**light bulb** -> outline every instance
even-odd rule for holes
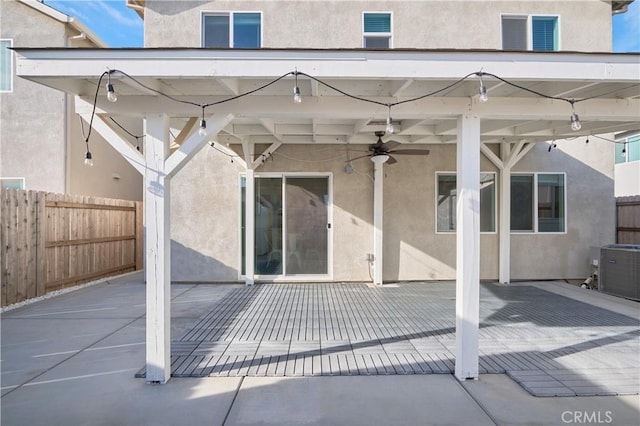
[[[488,96],[486,86],[481,82],[479,90],[479,100],[484,103],[488,101]]]
[[[390,115],[387,119],[386,122],[386,133],[391,134],[395,133],[394,132],[394,128],[393,121]]]
[[[199,127],[198,134],[201,136],[207,136],[206,123],[207,122],[203,119],[202,118],[200,125],[200,129]]]
[[[85,155],[84,164],[89,167],[91,167],[95,164],[93,162],[92,155],[88,150]]]
[[[578,115],[574,112],[573,112],[570,118],[571,125],[571,129],[574,131],[578,131],[580,130],[582,126],[579,119]]]
[[[295,85],[294,90],[294,102],[297,103],[301,103],[302,101],[302,99],[299,87]]]
[[[117,100],[117,96],[114,90],[114,88],[112,84],[110,83],[108,83],[106,87],[107,89],[107,97],[108,101],[112,102],[116,102]]]

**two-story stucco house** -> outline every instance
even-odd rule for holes
[[[90,168],[85,165],[86,146],[82,137],[81,123],[75,112],[74,97],[60,91],[14,77],[14,57],[10,48],[16,46],[45,47],[106,48],[106,44],[78,19],[62,13],[42,2],[35,0],[8,0],[0,2],[0,55],[1,59],[0,82],[1,115],[0,120],[0,179],[3,187],[134,200],[142,200],[141,177],[105,140],[95,144],[92,153],[100,159]],[[131,129],[135,130],[135,122],[126,122]]]
[[[624,10],[628,2],[584,1],[559,2],[397,1],[129,1],[145,21],[145,48],[119,50],[17,49],[17,75],[76,95],[76,110],[144,176],[147,259],[147,381],[165,382],[170,376],[170,281],[221,281],[390,282],[402,280],[456,280],[456,376],[461,379],[478,377],[478,280],[577,278],[589,275],[589,248],[614,242],[614,133],[637,129],[640,90],[638,54],[611,54],[611,15]],[[122,132],[107,124],[110,116],[142,118],[146,142],[139,153]],[[104,78],[110,78],[119,101],[108,103]]]

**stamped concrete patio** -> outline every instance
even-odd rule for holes
[[[452,373],[454,369],[455,325],[455,284],[447,282],[396,283],[377,288],[361,284],[263,284],[252,287],[236,286],[216,286],[208,290],[218,294],[219,298],[199,321],[172,341],[172,377],[232,376],[341,376]],[[568,396],[637,394],[640,389],[640,367],[638,360],[640,345],[640,323],[638,319],[559,295],[531,285],[502,286],[488,283],[481,286],[480,319],[480,373],[506,373],[534,396]],[[144,368],[137,375],[144,378]]]
[[[131,274],[1,313],[1,421],[3,425],[266,425],[385,425],[549,425],[602,422],[626,426],[640,423],[640,395],[609,395],[638,392],[639,304],[561,283],[532,283],[502,287],[491,284],[482,285],[481,364],[483,371],[505,371],[511,374],[481,374],[479,380],[460,382],[451,374],[423,374],[431,372],[447,372],[452,368],[453,320],[453,285],[449,283],[404,283],[377,288],[351,284],[320,285],[304,284],[255,286],[172,284],[172,334],[175,338],[174,374],[214,374],[210,377],[175,377],[163,386],[149,385],[134,376],[145,361],[145,287],[141,274]],[[561,397],[535,397],[525,390],[541,395],[568,395]],[[273,374],[279,377],[254,377],[250,374]],[[604,394],[609,396],[570,396]]]

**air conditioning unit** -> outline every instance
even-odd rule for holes
[[[620,244],[614,244],[602,247],[600,251],[599,274],[599,290],[605,293],[636,300],[640,300],[640,245]]]

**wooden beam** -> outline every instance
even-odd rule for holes
[[[199,117],[190,117],[185,125],[177,136],[175,137],[174,142],[176,145],[181,146],[184,141],[192,132],[194,128],[199,121]]]

